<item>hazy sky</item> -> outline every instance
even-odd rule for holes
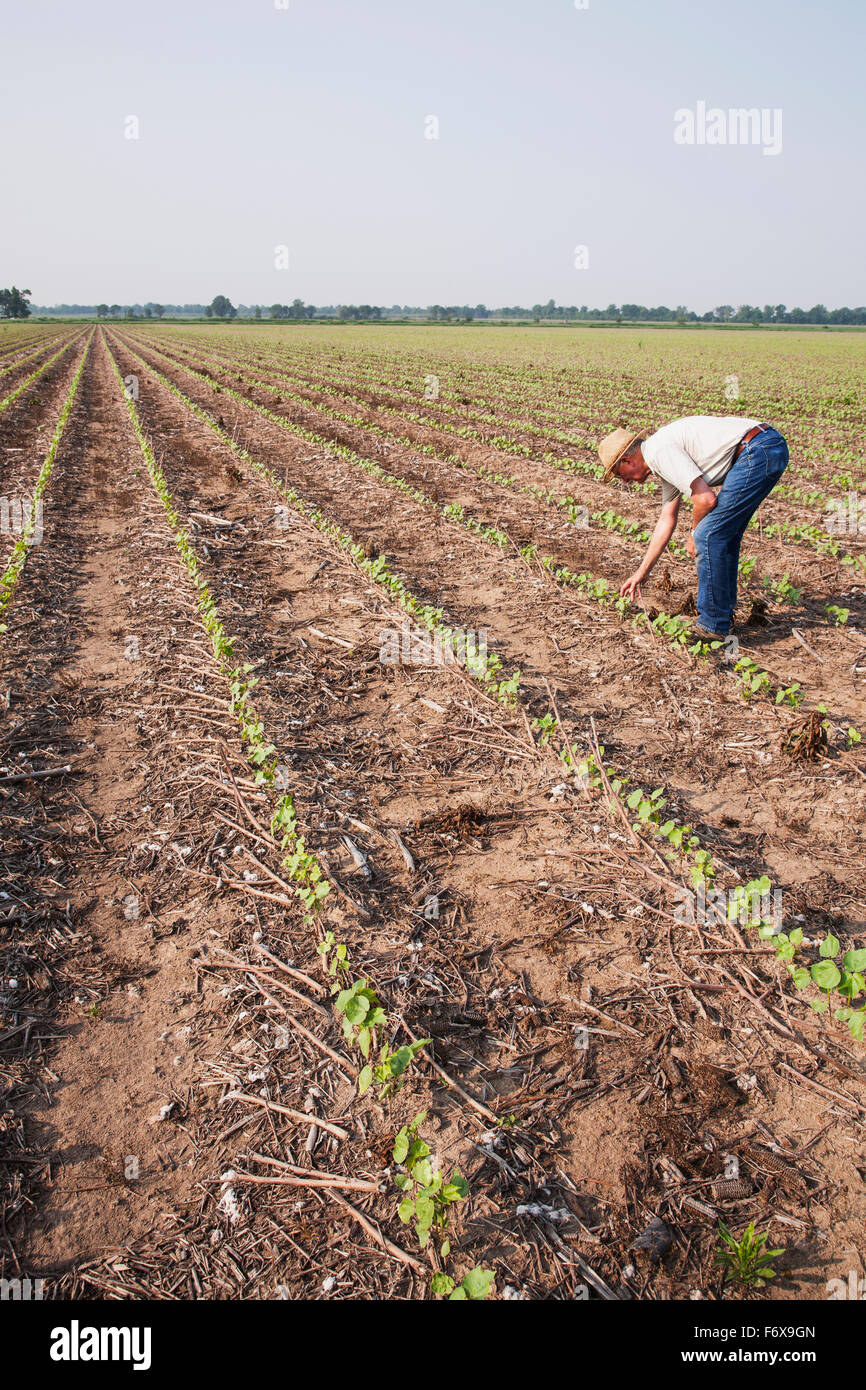
[[[199,302],[224,292],[236,302],[467,303],[685,304],[701,311],[720,303],[863,304],[866,7],[861,0],[729,0],[721,5],[692,0],[588,0],[588,9],[567,0],[292,0],[282,9],[272,0],[77,0],[14,4],[6,0],[3,14],[1,284],[29,285],[35,302]],[[781,110],[781,153],[765,155],[762,144],[677,144],[674,112],[709,107]],[[289,269],[275,269],[275,247],[288,246]],[[575,269],[575,246],[587,246],[589,268]],[[130,115],[139,121],[139,139],[125,139]]]

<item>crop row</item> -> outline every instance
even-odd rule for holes
[[[306,924],[312,925],[329,892],[329,884],[315,856],[308,851],[300,831],[291,794],[276,795],[276,748],[268,742],[250,694],[256,683],[249,664],[238,664],[233,641],[224,627],[196,554],[181,523],[167,482],[143,428],[130,393],[126,389],[115,358],[110,360],[130,417],[150,480],[162,503],[170,530],[194,590],[199,616],[229,691],[231,709],[238,721],[241,739],[258,785],[273,794],[270,833],[282,856],[282,868],[304,907]],[[395,1024],[367,976],[354,976],[347,949],[328,929],[320,934],[318,950],[332,985],[332,998],[346,1041],[360,1053],[363,1063],[358,1072],[358,1095],[373,1087],[381,1100],[387,1098],[404,1083],[416,1058],[432,1040],[424,1038],[394,1048]],[[447,1234],[450,1208],[469,1196],[469,1186],[457,1171],[448,1183],[426,1162],[430,1152],[417,1133],[426,1115],[424,1111],[396,1137],[393,1157],[400,1170],[394,1181],[402,1197],[396,1212],[404,1223],[413,1222],[420,1247],[424,1249],[434,1231],[439,1241],[439,1258],[447,1262],[451,1247]],[[431,1291],[457,1301],[485,1299],[492,1290],[493,1272],[476,1266],[458,1282],[444,1271],[432,1275]]]
[[[16,334],[13,330],[5,325],[0,336],[11,341],[9,345],[0,350],[0,361],[4,361],[10,357],[27,351],[39,344],[43,344],[57,338],[58,334],[54,328],[41,327],[38,331],[30,332],[22,331]]]
[[[11,601],[31,546],[57,451],[76,398],[91,340],[89,337],[65,399],[53,434],[36,480],[29,510],[19,535],[14,544],[4,572],[0,577],[0,632],[6,632],[6,625],[1,619]]]
[[[74,339],[69,340],[63,344],[59,350],[52,355],[4,398],[0,400],[0,413],[8,409],[21,394],[25,391],[37,380],[47,372],[52,365],[63,355],[67,352],[74,342],[78,341],[81,335],[77,335]]]
[[[27,362],[40,355],[45,351],[47,347],[59,340],[55,337],[49,340],[43,340],[36,349],[16,358],[16,360],[9,364],[0,368],[0,377],[6,376],[16,370]]]

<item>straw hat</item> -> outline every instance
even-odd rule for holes
[[[599,457],[604,467],[602,481],[606,482],[610,480],[617,464],[632,444],[640,437],[639,432],[630,432],[623,428],[617,428],[602,440],[598,450]]]

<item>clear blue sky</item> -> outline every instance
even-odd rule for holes
[[[283,10],[271,0],[76,0],[8,6],[3,20],[2,133],[4,193],[0,225],[0,284],[28,285],[36,302],[198,302],[223,292],[236,302],[466,303],[684,303],[701,312],[719,303],[864,304],[863,269],[866,9],[861,0],[734,0],[712,5],[694,0],[591,0],[583,11],[570,0],[294,0]],[[775,158],[754,145],[676,145],[674,111],[716,106],[782,109],[783,148]],[[274,269],[274,246],[289,245],[289,271]],[[589,270],[572,265],[577,244],[589,247]],[[138,141],[123,138],[128,115],[141,121]],[[428,115],[439,118],[439,140],[424,139]]]

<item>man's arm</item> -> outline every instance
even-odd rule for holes
[[[717,504],[717,495],[702,477],[693,482],[691,486],[691,492],[693,503],[693,518],[692,529],[687,540],[686,547],[690,556],[694,559],[695,551],[693,532],[699,523]]]
[[[667,546],[676,527],[680,504],[680,496],[678,495],[664,504],[653,532],[645,555],[639,567],[622,585],[619,592],[623,596],[633,599],[636,591],[649,574],[660,556]],[[713,495],[713,506],[716,499]]]

